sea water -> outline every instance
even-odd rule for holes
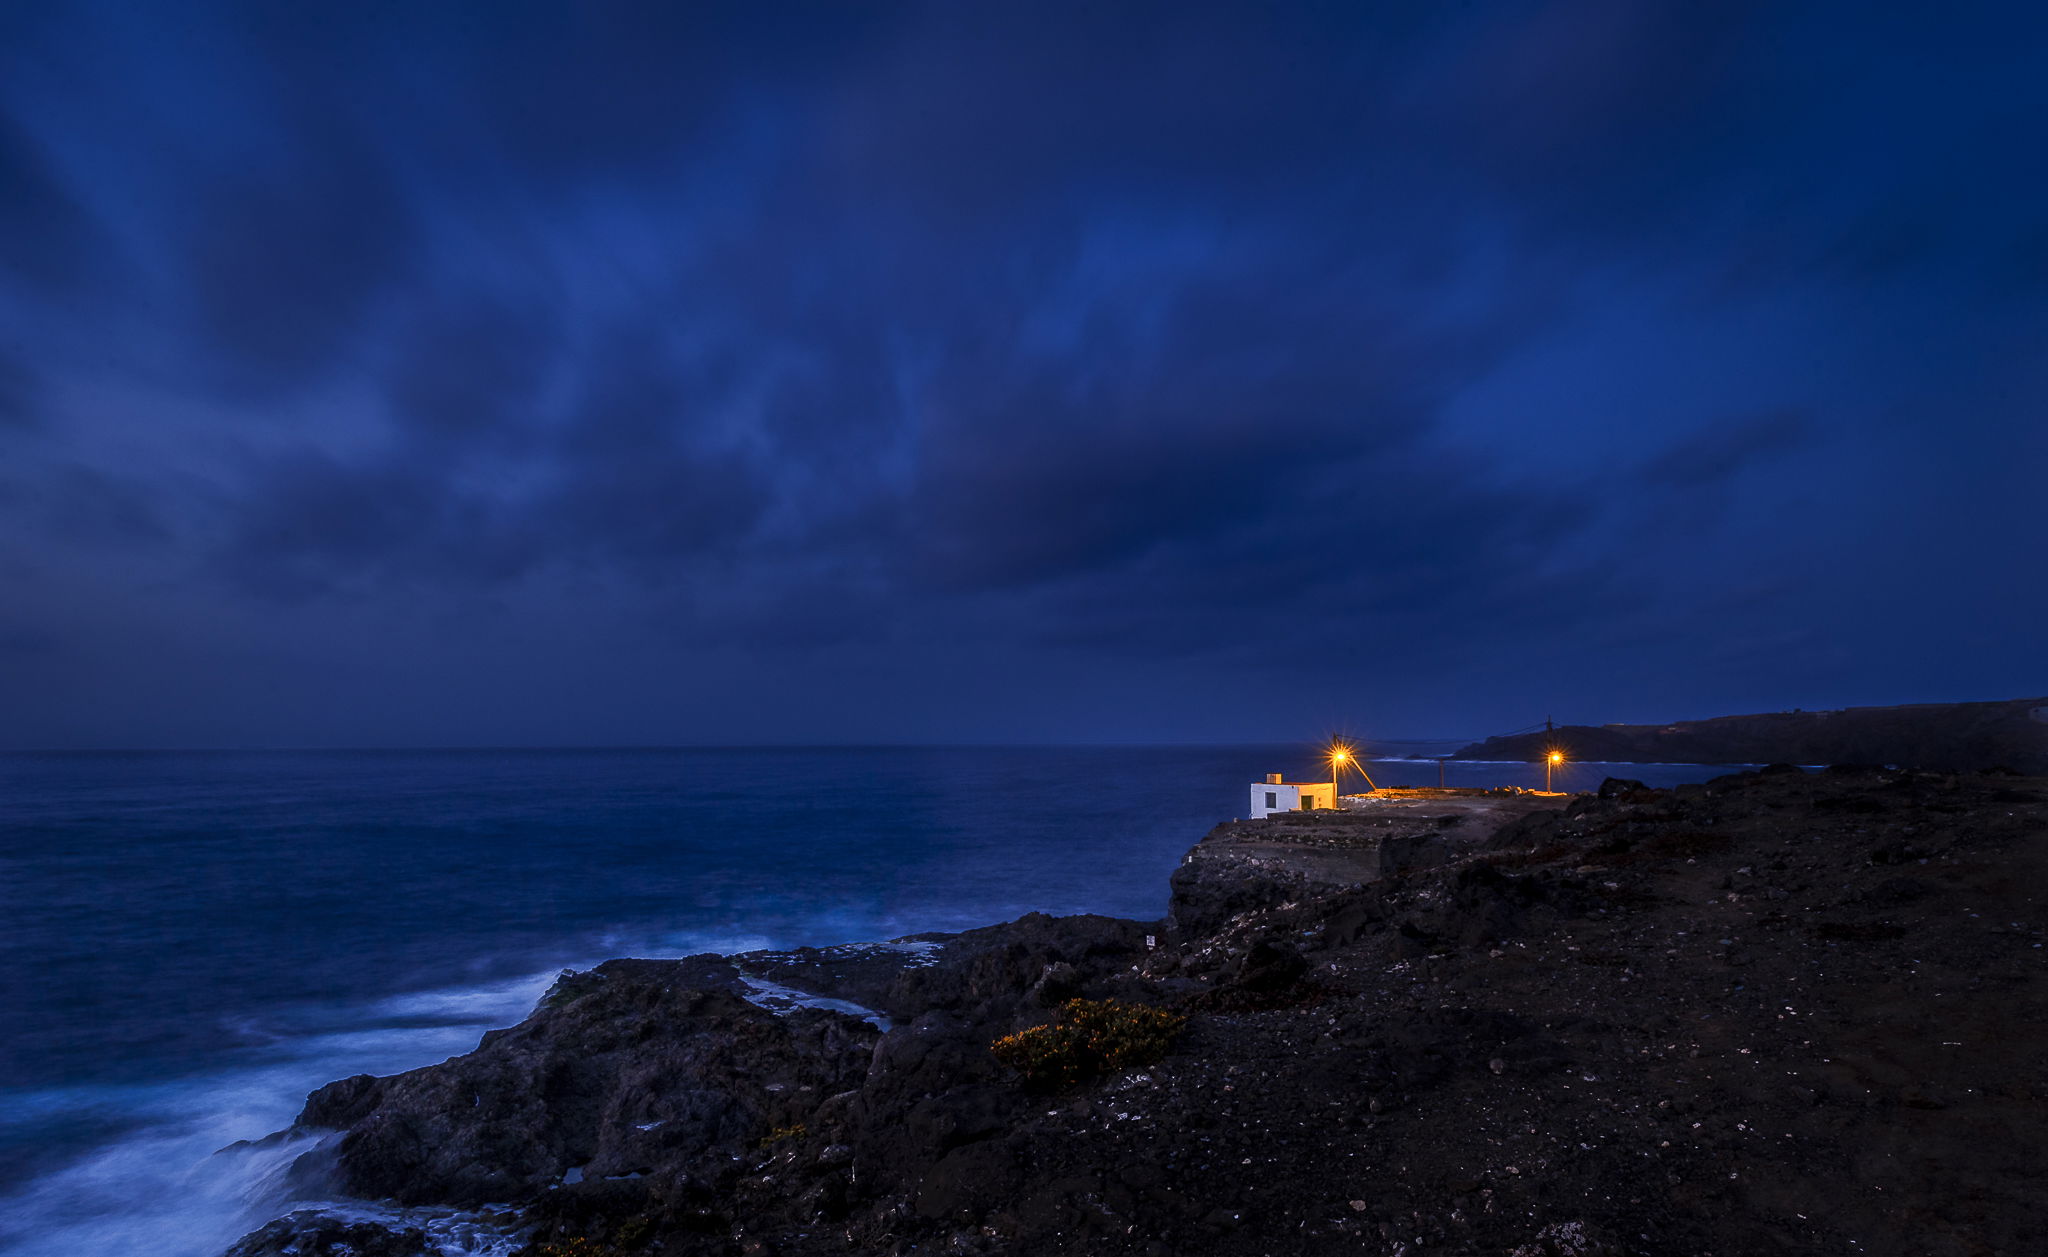
[[[1305,747],[1193,748],[967,748],[58,754],[0,755],[0,1101],[0,1253],[12,1257],[210,1257],[288,1206],[281,1172],[304,1147],[218,1150],[287,1126],[309,1090],[349,1074],[399,1072],[471,1050],[484,1030],[520,1021],[559,971],[607,958],[841,943],[985,925],[1035,910],[1155,918],[1165,913],[1169,872],[1211,824],[1245,814],[1248,784],[1273,771],[1312,777],[1314,753]],[[1666,785],[1726,769],[1570,765],[1558,788],[1590,788],[1610,771]],[[1540,764],[1451,764],[1449,784],[1542,785]],[[1436,762],[1368,763],[1381,785],[1436,785]],[[488,1252],[490,1239],[454,1236],[446,1251]],[[1381,754],[1429,753],[1423,744],[1388,744]]]

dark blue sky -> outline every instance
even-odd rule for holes
[[[1305,739],[1336,726],[1367,735],[1479,735],[1543,718],[1592,722],[2048,692],[2048,36],[2039,4],[971,4],[77,3],[0,8],[0,736],[14,746]]]

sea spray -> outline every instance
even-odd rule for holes
[[[140,1086],[65,1088],[12,1096],[0,1103],[0,1124],[34,1115],[41,1125],[61,1124],[68,1113],[122,1112],[128,1128],[83,1155],[33,1175],[16,1191],[0,1198],[0,1255],[20,1257],[216,1257],[238,1237],[289,1210],[330,1205],[297,1184],[288,1172],[299,1158],[321,1146],[318,1133],[265,1141],[261,1137],[289,1126],[308,1091],[338,1076],[401,1071],[468,1051],[487,1027],[514,1023],[528,1012],[552,975],[532,975],[512,983],[400,995],[351,1008],[314,1007],[273,1019],[263,1046],[242,1048],[242,1066],[215,1075]],[[451,1215],[435,1222],[452,1242],[477,1226]],[[292,1036],[276,1028],[293,1021],[320,1028]]]

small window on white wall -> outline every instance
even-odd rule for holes
[[[1268,809],[1273,809],[1277,807],[1277,793],[1269,791],[1265,795],[1265,807]]]

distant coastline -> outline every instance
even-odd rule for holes
[[[1763,713],[1647,725],[1562,725],[1552,730],[1490,738],[1461,748],[1448,758],[1461,761],[1536,761],[1555,747],[1576,761],[1682,764],[1890,764],[1939,771],[1979,771],[2002,768],[2025,774],[2048,773],[2048,697],[1999,701]]]

